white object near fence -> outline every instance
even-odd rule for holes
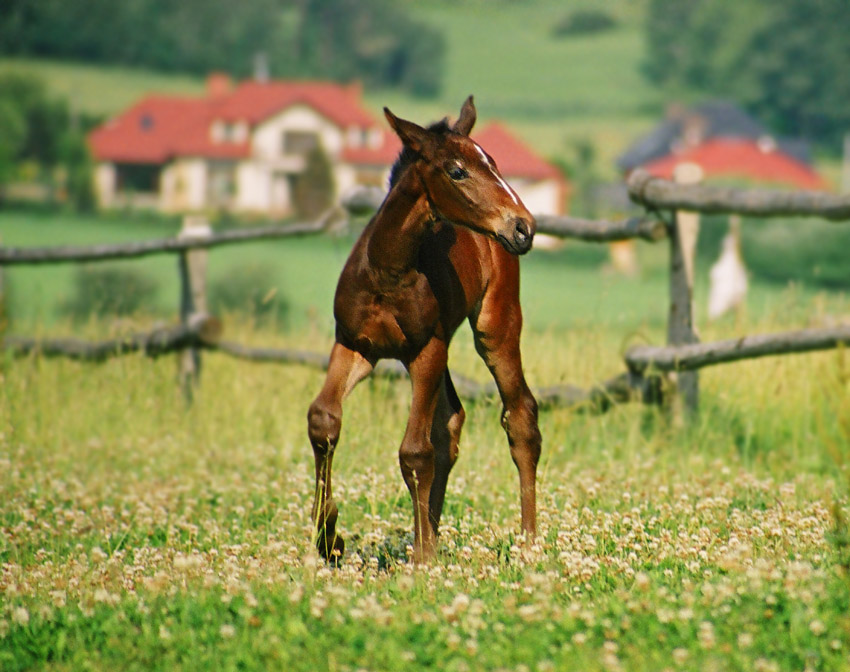
[[[721,255],[710,270],[710,288],[708,306],[708,316],[710,320],[715,320],[733,309],[742,310],[748,290],[748,282],[746,269],[740,251],[740,216],[734,215],[729,218],[729,231],[722,241],[721,248]]]

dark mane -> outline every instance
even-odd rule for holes
[[[390,190],[395,186],[407,168],[414,162],[416,155],[413,151],[406,147],[404,147],[392,167],[390,172],[389,185]],[[428,126],[428,130],[441,135],[446,135],[454,132],[448,122],[447,117],[442,120],[434,123]]]

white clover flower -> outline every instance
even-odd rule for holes
[[[17,624],[21,626],[25,626],[29,623],[30,617],[28,610],[24,607],[17,607],[12,610],[12,621]]]

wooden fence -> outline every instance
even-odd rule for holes
[[[589,389],[567,385],[536,389],[541,406],[558,405],[603,412],[616,403],[639,400],[645,403],[681,400],[690,412],[698,409],[699,367],[758,357],[833,348],[850,343],[850,326],[756,335],[712,343],[699,344],[693,322],[693,240],[688,240],[688,213],[733,213],[765,217],[794,215],[817,216],[838,221],[850,220],[850,197],[818,193],[724,188],[673,182],[656,178],[637,170],[628,179],[629,197],[646,208],[648,215],[607,222],[570,217],[539,216],[538,232],[555,236],[597,242],[639,239],[654,243],[667,237],[670,247],[670,302],[667,346],[634,346],[625,355],[626,372]],[[204,221],[188,216],[177,238],[123,244],[86,247],[0,248],[0,268],[25,264],[73,263],[136,258],[153,254],[173,253],[179,255],[181,324],[98,343],[71,339],[36,339],[7,336],[1,346],[16,357],[34,353],[95,361],[141,350],[151,357],[177,352],[183,387],[189,400],[199,375],[202,350],[216,351],[249,361],[297,364],[325,368],[328,361],[326,355],[285,349],[261,348],[221,341],[221,323],[207,311],[205,281],[208,248],[242,242],[320,234],[347,215],[337,208],[314,222],[212,233]],[[347,211],[360,214],[375,211],[384,195],[375,189],[356,192],[342,204]],[[459,394],[468,398],[495,395],[495,386],[454,375]],[[383,362],[376,368],[375,375],[398,377],[407,375],[397,362]]]

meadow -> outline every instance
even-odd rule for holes
[[[131,356],[96,365],[34,358],[2,360],[0,397],[0,669],[80,669],[483,670],[838,670],[850,667],[850,556],[848,447],[850,443],[850,367],[845,350],[763,360],[704,370],[701,415],[690,425],[673,424],[658,410],[630,405],[598,417],[578,410],[543,409],[544,454],[540,467],[540,537],[530,547],[519,540],[518,482],[500,425],[498,399],[469,401],[460,459],[450,481],[437,563],[427,568],[407,563],[412,515],[396,457],[407,413],[410,392],[405,381],[367,380],[348,399],[335,471],[341,530],[348,542],[344,565],[334,570],[319,560],[311,542],[312,454],[306,439],[306,409],[321,385],[322,373],[307,367],[245,364],[218,354],[206,354],[196,402],[188,409],[178,389],[174,359]],[[665,247],[641,245],[642,277],[628,280],[600,270],[605,249],[572,244],[554,255],[536,251],[523,260],[524,356],[528,378],[537,388],[566,381],[586,385],[622,371],[620,353],[633,340],[662,342],[666,304]],[[294,306],[289,330],[258,329],[234,315],[226,318],[227,339],[324,352],[331,346],[330,296],[351,238],[306,239],[212,251],[209,274],[247,267],[263,255],[279,261],[281,286]],[[755,282],[748,314],[700,328],[704,339],[821,323],[850,312],[846,296]],[[22,211],[0,214],[5,244],[24,245],[92,242],[169,235],[174,222],[44,215]],[[94,336],[127,328],[107,319],[73,327],[50,308],[70,283],[72,267],[11,269],[13,329]],[[173,257],[139,260],[162,279],[160,318],[174,319],[177,291]],[[486,376],[464,327],[452,347],[451,368],[483,381]],[[148,325],[152,316],[139,315],[133,324]]]
[[[129,356],[93,366],[62,360],[0,358],[0,670],[105,670],[470,671],[850,670],[850,362],[845,348],[830,352],[759,360],[703,370],[701,414],[690,424],[673,423],[659,410],[629,404],[603,415],[553,408],[540,411],[544,453],[539,470],[539,538],[529,546],[519,539],[518,481],[500,424],[498,399],[463,400],[467,414],[458,463],[449,482],[437,562],[425,568],[408,563],[412,508],[396,460],[411,396],[406,382],[369,378],[347,400],[334,485],[348,552],[340,568],[327,567],[314,552],[310,516],[314,463],[306,433],[306,409],[322,384],[322,372],[307,367],[242,363],[221,354],[206,354],[195,402],[188,408],[178,387],[175,359]],[[435,119],[454,111],[473,92],[483,119],[506,118],[542,155],[569,161],[574,140],[593,141],[602,178],[614,177],[613,157],[657,119],[664,103],[640,76],[642,3],[604,2],[620,23],[610,34],[555,41],[549,31],[565,10],[558,0],[517,3],[439,1],[408,4],[420,16],[444,28],[448,46],[446,89],[436,101],[413,100],[385,90],[365,92],[376,116],[383,105],[413,119]],[[666,244],[639,244],[640,276],[630,279],[605,270],[606,248],[570,243],[558,253],[533,252],[523,260],[524,362],[533,388],[569,382],[587,386],[623,371],[622,353],[631,343],[664,341],[667,303]],[[226,340],[327,352],[332,342],[331,296],[353,237],[344,235],[235,246],[210,251],[210,282],[224,281],[254,267],[273,267],[268,289],[284,295],[291,309],[284,329],[255,325],[238,314],[224,315]],[[158,280],[157,295],[142,315],[72,324],[57,309],[73,291],[76,268],[70,265],[13,268],[5,272],[13,334],[102,337],[177,319],[178,291],[175,257],[161,256],[121,263]],[[711,325],[704,323],[707,267],[699,260],[696,301],[703,340],[825,324],[850,315],[850,299],[844,294],[753,279],[747,312]],[[35,71],[83,112],[112,115],[148,91],[200,93],[204,84],[197,78],[33,60],[0,59],[0,70]],[[0,210],[2,245],[23,246],[117,242],[174,235],[177,221],[128,213],[96,217],[30,210]],[[488,376],[463,326],[450,351],[451,369],[483,382]]]

